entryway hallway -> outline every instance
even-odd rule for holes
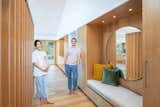
[[[48,74],[48,78],[49,94],[49,100],[50,102],[54,102],[54,104],[52,104],[40,105],[40,103],[38,99],[34,98],[33,102],[33,106],[31,107],[97,107],[82,93],[79,89],[77,95],[71,94],[73,95],[67,95],[67,79],[61,70],[55,65],[52,65],[50,69]]]

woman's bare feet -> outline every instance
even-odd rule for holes
[[[46,98],[45,100],[45,104],[55,104],[51,102],[49,102]]]
[[[46,101],[46,104],[55,104],[52,102]]]
[[[45,104],[45,100],[42,98],[40,98],[40,102],[41,106],[43,104]]]

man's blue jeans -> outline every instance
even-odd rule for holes
[[[68,82],[68,88],[71,92],[72,88],[73,85],[73,91],[76,91],[77,87],[78,73],[78,65],[71,65],[65,64],[65,70],[67,74]]]

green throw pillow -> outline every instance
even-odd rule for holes
[[[102,82],[102,83],[111,85],[116,86],[120,85],[119,84],[119,79],[121,76],[121,71],[119,69],[115,68],[116,69],[111,69],[103,68]]]

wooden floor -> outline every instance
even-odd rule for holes
[[[34,97],[33,103],[33,107],[95,107],[95,106],[83,93],[79,90],[78,89],[78,94],[76,95],[69,95],[65,94],[67,93],[67,80],[63,73],[55,66],[52,66],[49,71],[48,79],[49,83],[48,86],[49,84],[49,100],[50,102],[54,102],[55,103],[51,105],[47,104],[49,105],[40,105],[39,100],[35,98]]]

